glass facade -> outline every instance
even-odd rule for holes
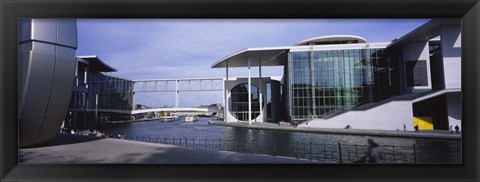
[[[123,79],[104,75],[101,73],[91,73],[89,77],[89,93],[93,93],[98,94],[98,110],[107,110],[110,112],[122,113],[123,112],[132,110],[133,94],[133,81]],[[95,108],[95,97],[90,99],[94,102],[90,102],[90,108]]]
[[[288,67],[288,79],[289,109],[290,115],[292,120],[306,120],[316,118],[323,118],[340,111],[347,110],[364,103],[376,101],[391,96],[390,81],[390,75],[391,67],[388,60],[383,58],[383,49],[344,49],[342,50],[303,51],[289,52]]]
[[[90,68],[87,63],[78,62],[75,84],[73,87],[73,91],[70,102],[69,111],[65,120],[66,122],[66,127],[78,129],[85,129],[103,121],[112,120],[126,120],[130,119],[130,113],[132,109],[133,101],[133,81],[128,80],[105,75]]]
[[[248,85],[247,83],[243,83],[236,86],[231,90],[231,100],[229,108],[230,112],[237,120],[242,121],[248,121]],[[252,84],[251,87],[251,96],[252,116],[252,120],[256,118],[260,115],[259,90],[256,86]],[[265,105],[265,103],[263,100],[262,104]]]

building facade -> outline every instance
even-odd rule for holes
[[[75,80],[69,106],[68,113],[65,119],[64,127],[71,129],[86,129],[96,124],[111,120],[129,120],[133,109],[133,81],[106,75],[105,73],[116,71],[116,70],[103,62],[96,56],[79,56],[77,59],[77,66],[75,74]]]
[[[256,80],[270,79],[261,76],[261,66],[284,66],[284,71],[280,88],[282,89],[280,98],[274,97],[270,100],[280,100],[279,105],[284,109],[277,109],[269,115],[282,116],[276,121],[288,121],[300,127],[341,128],[349,127],[359,129],[402,130],[406,128],[412,131],[415,125],[424,130],[433,129],[447,130],[452,126],[461,126],[461,81],[460,77],[461,53],[461,40],[460,19],[433,19],[404,36],[390,42],[370,43],[361,37],[352,35],[337,35],[316,37],[302,41],[292,46],[256,48],[248,48],[232,54],[214,63],[211,68],[226,68],[225,97],[226,114],[234,117],[225,117],[225,122],[263,122],[267,111],[260,109],[262,92],[257,92],[267,85]],[[248,67],[249,77],[229,80],[228,67]],[[241,87],[243,99],[241,120],[236,117],[238,104],[234,93],[238,92]],[[258,77],[251,77],[251,67],[259,67]]]

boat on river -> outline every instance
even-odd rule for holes
[[[194,122],[198,121],[198,116],[194,116],[196,115],[192,116],[189,116],[185,117],[185,122]]]
[[[164,116],[159,119],[163,122],[170,122],[175,121],[179,119],[179,117],[175,115],[170,115],[172,116]]]

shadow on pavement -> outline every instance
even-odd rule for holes
[[[55,138],[49,142],[42,146],[42,147],[53,146],[63,145],[74,144],[85,142],[87,142],[104,139],[105,138],[100,137],[88,136],[81,135],[77,135],[60,133],[58,134],[57,134]]]

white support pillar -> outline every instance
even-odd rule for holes
[[[248,121],[250,126],[251,124],[252,116],[251,97],[251,70],[250,57],[248,57]]]
[[[261,66],[261,60],[259,57],[259,92],[258,90],[259,94],[259,105],[260,115],[259,119],[260,121],[258,122],[262,122],[265,120],[263,119],[264,117],[262,105],[263,101],[262,96],[262,83]]]
[[[143,91],[147,91],[146,88],[147,82],[145,81],[141,82],[143,83]]]
[[[228,96],[227,92],[228,92],[226,89],[226,81],[228,81],[228,61],[227,59],[226,66],[226,77],[223,83],[223,89],[224,95],[223,99],[224,107],[224,122],[227,122],[228,104],[228,101],[227,96]]]
[[[97,124],[98,121],[98,94],[95,94],[95,118]]]
[[[179,108],[179,80],[176,80],[176,92],[175,103],[175,107],[178,108]]]
[[[84,82],[82,83],[84,83],[86,88],[88,88],[88,83],[87,78],[88,80],[88,68],[85,68],[84,73]]]
[[[79,86],[78,70],[78,63],[79,65],[78,61],[76,61],[75,76],[76,83],[75,86]]]
[[[135,92],[132,92],[132,109],[131,118],[129,119],[132,119],[133,114],[133,110],[135,110]]]
[[[137,82],[133,82],[132,85],[133,89],[132,87],[132,100],[131,107],[132,105],[132,110],[136,109],[135,108],[134,105],[135,107],[135,102],[134,104],[135,100],[135,92],[133,91],[135,88],[135,83]]]

